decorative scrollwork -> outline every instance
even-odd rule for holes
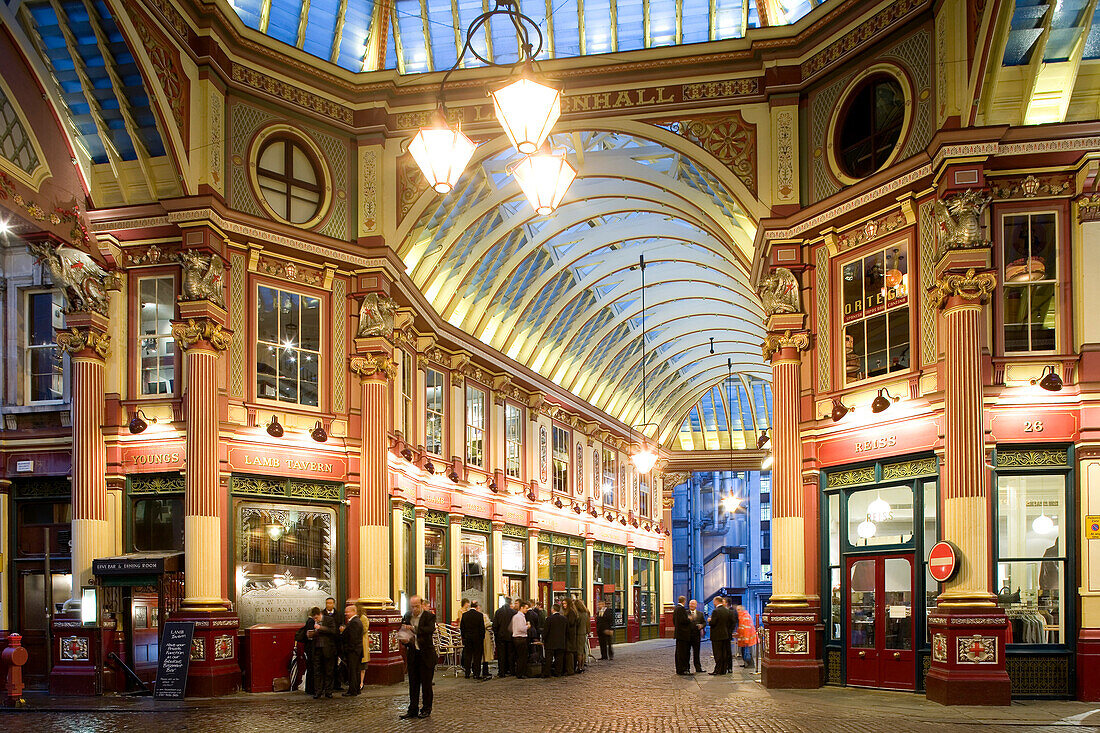
[[[1057,449],[1001,449],[996,452],[996,463],[998,468],[1047,467],[1068,466],[1068,451],[1064,448]]]
[[[397,376],[397,367],[395,362],[386,355],[372,355],[360,356],[356,355],[351,358],[349,365],[350,370],[363,378],[371,377],[383,373],[390,381]]]
[[[106,360],[110,350],[110,335],[91,329],[74,327],[66,331],[59,332],[55,339],[58,346],[65,352],[75,355],[87,350],[91,351]]]
[[[172,335],[185,351],[201,341],[208,343],[215,349],[219,351],[227,349],[232,343],[232,334],[216,322],[209,319],[188,319],[186,323],[177,323],[172,325]]]
[[[770,359],[772,355],[784,349],[793,348],[800,352],[809,349],[810,343],[809,335],[805,332],[792,333],[789,329],[782,334],[771,334],[767,336],[763,343],[762,350],[763,358],[766,360]]]
[[[974,268],[969,268],[965,274],[955,273],[948,274],[938,279],[929,293],[929,300],[932,307],[941,309],[950,298],[957,297],[970,302],[984,303],[988,300],[996,285],[996,276],[990,272],[977,273]]]

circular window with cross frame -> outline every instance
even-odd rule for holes
[[[282,222],[305,228],[311,227],[319,222],[327,212],[331,198],[331,180],[319,148],[309,139],[290,126],[278,125],[264,129],[254,142],[251,149],[249,170],[251,182],[260,204],[271,217]]]

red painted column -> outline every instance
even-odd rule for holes
[[[803,453],[800,431],[800,384],[801,352],[809,349],[810,341],[808,333],[786,330],[781,333],[770,333],[764,344],[764,358],[770,360],[773,374],[772,465],[772,595],[763,617],[765,629],[762,682],[767,688],[816,688],[823,683],[824,669],[821,654],[820,608],[816,600],[807,594],[805,557],[807,548],[814,541],[806,536],[806,512],[802,475]]]
[[[943,539],[954,544],[958,550],[960,568],[956,576],[945,584],[935,612],[929,615],[928,623],[932,641],[932,661],[926,680],[927,698],[945,704],[1009,705],[1011,698],[1011,684],[1005,668],[1006,616],[996,604],[992,576],[989,476],[985,466],[981,366],[980,362],[982,307],[996,286],[994,274],[970,267],[961,272],[958,263],[973,264],[975,253],[964,251],[949,252],[940,263],[937,284],[931,294],[932,306],[941,309],[945,383],[945,453],[943,475]]]
[[[186,431],[184,598],[180,609],[171,619],[196,623],[187,688],[189,695],[212,696],[229,694],[239,689],[241,680],[236,640],[240,619],[230,610],[224,573],[226,549],[223,542],[218,460],[219,416],[217,397],[217,371],[221,354],[231,345],[232,335],[224,327],[227,312],[219,306],[204,299],[179,303],[181,320],[173,324],[172,335],[185,354],[183,378]]]

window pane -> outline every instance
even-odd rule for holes
[[[840,565],[840,495],[835,493],[828,496],[829,555],[829,565]]]
[[[502,571],[522,573],[526,572],[526,548],[525,543],[521,540],[506,538],[502,538]]]
[[[461,537],[461,545],[460,549],[462,578],[461,597],[467,598],[472,602],[478,602],[481,607],[485,607],[487,599],[488,553],[488,541],[486,536],[462,532]]]
[[[1055,349],[1055,300],[1056,286],[1052,284],[1037,284],[1030,286],[1030,300],[1031,350],[1038,351],[1047,351]]]
[[[133,543],[135,551],[184,550],[184,507],[182,498],[175,499],[140,499],[134,502]]]
[[[258,304],[257,337],[259,341],[267,343],[279,343],[278,332],[278,314],[276,305],[278,301],[278,291],[264,287],[258,287]]]
[[[428,369],[426,373],[425,401],[426,409],[426,438],[425,447],[428,452],[437,455],[442,455],[442,438],[444,411],[444,375],[439,371]]]
[[[887,353],[887,319],[884,314],[867,319],[866,324],[866,354],[867,376],[872,377],[887,373],[888,358]]]
[[[445,543],[443,531],[435,528],[425,528],[425,536],[424,559],[425,565],[432,567],[446,567],[445,550]]]
[[[1056,644],[1067,643],[1061,632],[1064,615],[1064,598],[1061,591],[1064,574],[1064,562],[1060,560],[1044,560],[1040,561],[1003,561],[998,564],[998,605],[1005,609],[1009,617],[1012,643],[1037,644]]]
[[[891,544],[905,544],[913,539],[913,494],[910,486],[895,486],[886,488],[858,491],[851,494],[848,499],[848,543],[854,546],[869,546]]]
[[[301,301],[301,348],[313,351],[320,351],[321,303],[320,298],[303,297]]]
[[[912,650],[912,564],[909,558],[895,558],[884,559],[885,589],[885,649]]]
[[[875,587],[875,560],[858,560],[850,566],[849,588],[850,604],[850,646],[857,648],[875,648],[876,642]]]
[[[1065,480],[1062,475],[1038,475],[1025,476],[998,475],[998,532],[999,552],[1000,558],[1031,558],[1064,557],[1064,552],[1061,529],[1065,521]]]
[[[842,621],[843,605],[841,595],[841,571],[839,567],[834,567],[830,569],[830,584],[831,588],[830,601],[830,634],[829,638],[833,640],[840,640],[842,631]]]

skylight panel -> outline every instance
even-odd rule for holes
[[[400,34],[406,73],[414,73],[431,71],[428,64],[426,41],[424,35],[424,29],[419,0],[396,0],[396,17]]]
[[[617,2],[618,40],[618,51],[628,51],[644,48],[644,12],[642,3],[633,3]]]
[[[611,0],[584,0],[584,17],[585,25],[584,36],[586,44],[585,53],[589,55],[607,53],[613,50],[612,41],[611,18]]]
[[[455,45],[455,37],[454,18],[451,8],[450,0],[426,0],[428,11],[428,25],[432,48],[432,62],[435,70],[445,70],[451,68],[457,59],[458,51]],[[464,28],[459,37],[465,38]]]
[[[675,41],[676,5],[675,0],[650,0],[650,27],[651,47],[674,45]]]
[[[268,35],[291,46],[296,46],[298,28],[302,7],[302,0],[283,0],[277,3],[272,2],[269,12],[267,31]]]
[[[709,40],[709,0],[682,0],[682,42],[686,44],[704,42]]]
[[[315,56],[322,58],[331,53],[337,22],[338,0],[311,0],[308,11],[306,31],[303,41],[303,50]],[[350,30],[345,26],[344,33]]]
[[[574,57],[580,55],[577,0],[551,0],[553,7],[552,19],[553,23],[555,44],[555,57]]]
[[[355,72],[362,71],[373,16],[374,6],[373,0],[367,0],[363,2],[347,2],[345,12],[345,18],[339,46],[338,65]],[[392,24],[386,22],[390,39],[387,49],[387,56],[392,58],[392,37],[393,31]],[[322,50],[332,45],[328,39],[319,38],[314,41]],[[312,32],[307,34],[307,43],[311,42]],[[392,68],[393,61],[389,61],[387,68]],[[330,47],[327,53],[331,53]]]

